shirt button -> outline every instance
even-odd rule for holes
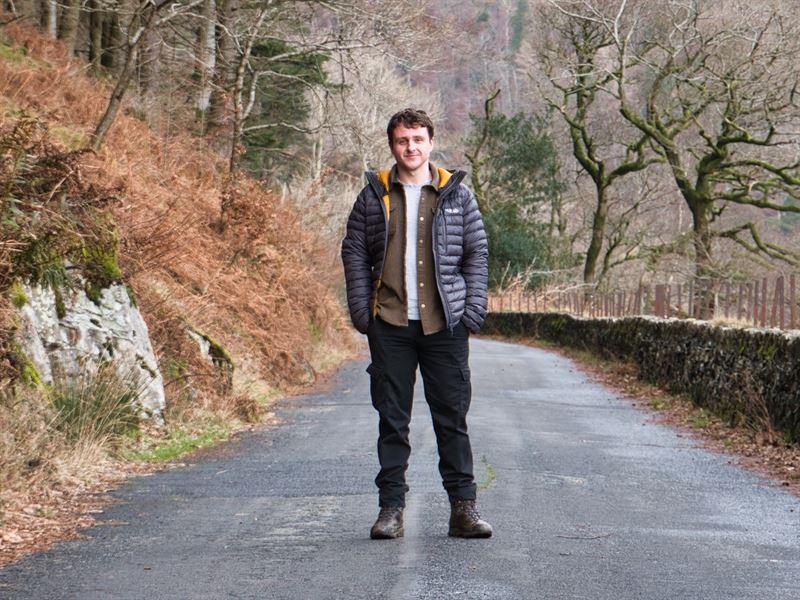
[[[423,222],[424,222],[424,217],[420,217],[420,221]]]
[[[421,266],[423,265],[423,261],[419,261],[418,265],[419,264]]]
[[[420,239],[419,242],[420,245],[424,244],[423,243],[423,239]]]
[[[424,283],[421,282],[419,285],[421,288],[424,287]]]
[[[420,306],[423,310],[426,306],[424,303],[420,305]]]

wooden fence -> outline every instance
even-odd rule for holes
[[[798,277],[794,274],[745,282],[713,281],[642,286],[635,290],[600,293],[584,288],[530,292],[508,292],[491,295],[488,310],[495,312],[562,312],[591,317],[614,317],[648,315],[661,317],[690,318],[705,320],[725,320],[747,325],[785,329],[798,329]]]

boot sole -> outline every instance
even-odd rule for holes
[[[449,537],[456,537],[470,539],[484,539],[492,537],[492,532],[474,532],[458,530],[451,530],[447,533]]]
[[[374,532],[370,532],[370,538],[375,540],[392,539],[402,538],[404,535],[404,529],[400,528],[397,532],[392,533]]]

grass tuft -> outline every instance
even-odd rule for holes
[[[138,429],[140,418],[140,408],[138,401],[144,387],[134,372],[122,377],[118,375],[115,367],[111,362],[101,366],[96,374],[71,379],[54,385],[50,393],[53,406],[57,412],[54,424],[55,428],[65,434],[69,440],[94,443],[111,448],[117,447],[123,437],[132,433]]]

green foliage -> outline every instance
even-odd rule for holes
[[[779,212],[777,216],[779,229],[784,233],[789,234],[800,232],[800,212]],[[784,201],[784,206],[789,206],[800,207],[800,202],[788,196]]]
[[[30,66],[35,66],[43,64],[47,64],[40,61],[37,61],[27,55],[27,51],[24,47],[12,46],[4,39],[0,39],[0,60],[13,64],[19,64],[24,63]]]
[[[126,284],[125,289],[128,297],[133,307],[138,307],[138,303],[135,291],[130,284]]]
[[[28,304],[29,300],[20,280],[16,278],[11,285],[9,292],[9,297],[12,304],[15,308],[20,309]]]
[[[316,320],[312,318],[309,323],[309,331],[311,339],[313,344],[319,344],[322,340],[323,335],[320,327]]]
[[[257,84],[257,103],[244,128],[262,126],[263,128],[245,132],[244,141],[247,151],[242,160],[244,166],[257,178],[262,179],[279,172],[285,177],[289,177],[299,169],[299,161],[293,160],[294,149],[307,147],[307,134],[297,129],[305,126],[310,109],[306,96],[308,88],[326,84],[324,64],[328,58],[324,53],[305,52],[281,40],[265,39],[253,47],[252,58],[253,72],[260,73]],[[250,80],[245,85],[249,88]]]
[[[56,309],[57,317],[61,320],[65,318],[67,314],[66,304],[63,295],[61,287],[52,287],[55,298],[55,305]]]
[[[510,20],[511,30],[510,51],[515,54],[519,51],[524,35],[525,22],[528,9],[528,4],[527,0],[517,0],[517,4],[516,9]]]
[[[557,153],[550,131],[549,119],[543,117],[518,113],[511,117],[501,114],[491,116],[488,121],[488,136],[482,151],[482,169],[483,188],[489,207],[500,202],[511,202],[519,205],[521,212],[529,216],[547,202],[552,195],[559,192],[563,187],[559,178]],[[486,120],[472,115],[473,131],[467,141],[467,148],[475,147]]]
[[[58,317],[63,318],[66,313],[62,290],[74,288],[77,281],[73,274],[80,273],[90,282],[88,292],[91,298],[99,295],[99,289],[121,280],[122,275],[118,262],[118,236],[106,206],[118,199],[119,188],[104,188],[88,182],[81,174],[81,159],[84,151],[65,151],[50,142],[50,133],[43,123],[21,113],[12,126],[0,130],[0,292],[9,289],[15,280],[51,288],[56,295]]]
[[[484,217],[489,245],[489,286],[495,289],[510,281],[524,277],[524,286],[533,288],[542,283],[541,277],[526,274],[533,267],[539,271],[547,266],[548,247],[545,227],[538,223],[528,221],[520,216],[518,206],[512,203],[504,203],[487,212]]]
[[[87,281],[84,287],[85,294],[95,305],[100,306],[102,301],[102,292],[103,288],[95,282]]]
[[[108,363],[101,366],[95,374],[72,379],[54,384],[51,394],[51,401],[57,412],[55,427],[66,435],[68,439],[116,444],[125,436],[138,429],[140,418],[140,409],[137,403],[144,386],[134,371],[122,377],[118,375],[114,364]]]
[[[80,248],[80,256],[76,257],[86,278],[96,287],[101,288],[108,287],[113,284],[121,282],[123,275],[118,262],[118,245],[116,231],[112,229],[105,233],[104,239],[97,240],[95,243],[87,244]]]
[[[174,431],[167,439],[159,441],[154,447],[129,451],[124,454],[125,458],[129,460],[151,462],[163,462],[175,459],[194,450],[210,446],[218,441],[226,439],[230,436],[230,427],[218,425],[198,434],[194,434],[181,430]]]
[[[549,129],[549,120],[543,117],[519,113],[511,117],[502,114],[492,115],[488,119],[472,116],[473,130],[467,140],[467,147],[472,155],[481,147],[472,169],[479,169],[477,194],[486,223],[490,254],[490,285],[495,288],[512,279],[522,277],[527,288],[541,284],[540,278],[525,274],[533,267],[540,271],[549,268],[557,243],[549,238],[547,225],[552,196],[559,193],[562,187],[559,177],[556,151]]]
[[[44,382],[38,369],[18,343],[12,341],[9,358],[19,374],[20,381],[25,385],[31,387],[44,387]]]

